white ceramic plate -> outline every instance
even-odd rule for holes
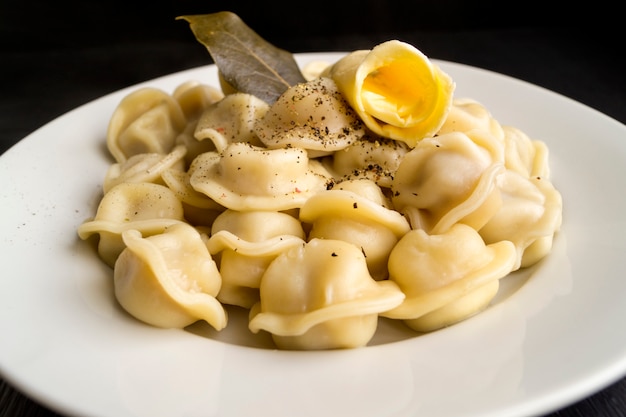
[[[160,330],[131,319],[116,304],[112,291],[112,272],[97,257],[91,246],[77,238],[76,227],[94,214],[100,198],[102,179],[110,163],[104,140],[109,117],[121,98],[140,86],[134,86],[89,103],[49,123],[17,144],[0,158],[0,251],[3,262],[0,297],[0,372],[11,383],[48,407],[68,415],[111,417],[231,416],[268,415],[276,417],[311,416],[523,416],[552,411],[593,393],[626,374],[625,294],[626,210],[626,126],[568,98],[509,77],[458,64],[439,62],[457,83],[457,96],[473,97],[483,103],[502,124],[511,124],[549,145],[553,182],[564,198],[564,222],[551,254],[533,269],[503,279],[503,288],[492,307],[467,321],[422,337],[392,323],[382,322],[371,346],[348,351],[290,352],[268,349],[264,338],[252,339],[245,326],[245,315],[233,313],[229,326],[220,335],[199,323],[186,330]],[[217,86],[216,67],[206,66],[143,83],[171,91],[179,84],[194,78]],[[315,60],[335,61],[339,54],[297,54],[300,64]]]

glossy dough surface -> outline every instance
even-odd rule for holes
[[[163,233],[143,238],[137,230],[126,230],[122,236],[126,247],[122,252],[116,262],[114,272],[114,287],[116,297],[125,310],[140,320],[157,327],[172,328],[181,328],[203,319],[219,331],[226,326],[226,312],[216,298],[221,286],[221,276],[198,231],[189,225],[182,223],[166,229]]]
[[[340,240],[312,238],[308,243],[294,247],[279,256],[268,268],[261,281],[259,304],[253,307],[249,327],[254,332],[265,330],[271,332],[275,342],[280,348],[302,349],[352,348],[366,345],[373,336],[378,322],[378,314],[396,306],[404,299],[404,295],[392,281],[377,282],[370,276],[363,253],[356,246]]]

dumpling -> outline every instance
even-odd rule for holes
[[[192,80],[180,84],[174,91],[172,95],[179,104],[187,120],[187,124],[184,130],[176,137],[175,144],[184,146],[187,150],[185,157],[185,170],[189,166],[192,160],[201,153],[216,150],[215,146],[211,140],[200,140],[194,136],[198,121],[205,109],[223,98],[224,94],[220,89],[197,81]]]
[[[307,63],[302,66],[301,71],[306,80],[309,81],[322,76],[322,74],[333,64],[329,61],[321,60],[315,60]]]
[[[240,211],[229,209],[218,216],[212,226],[211,231],[211,236],[221,231],[228,231],[245,240],[252,242],[260,242],[272,237],[284,235],[292,235],[304,239],[305,233],[300,222],[290,214],[284,212],[260,210],[244,211]]]
[[[499,140],[503,140],[504,134],[504,129],[487,108],[476,100],[468,98],[454,98],[450,110],[443,124],[437,133],[439,135],[454,132],[468,132],[475,129],[485,130]]]
[[[86,239],[95,234],[99,235],[98,248],[99,255],[107,265],[112,267],[119,255],[125,247],[121,235],[125,230],[134,229],[139,231],[145,236],[161,233],[167,227],[179,223],[185,222],[182,204],[171,190],[167,186],[151,183],[120,183],[105,194],[100,202],[94,219],[83,223],[78,228],[78,234],[81,239]]]
[[[172,94],[174,98],[179,104],[188,122],[197,121],[200,117],[206,108],[224,98],[223,92],[219,89],[210,85],[205,84],[198,81],[190,80],[179,85]]]
[[[163,181],[175,194],[182,204],[184,211],[184,217],[191,225],[210,227],[217,216],[227,209],[204,194],[197,191],[191,186],[189,172],[176,169],[168,169],[162,173],[161,177]]]
[[[364,126],[361,120],[338,90],[334,81],[329,78],[320,77],[307,82],[294,85],[282,94],[263,117],[258,120],[255,125],[255,131],[262,143],[269,148],[300,147],[308,150],[311,158],[322,156],[347,147],[364,134]]]
[[[234,93],[227,95],[221,100],[209,106],[202,114],[197,124],[194,134],[195,138],[201,141],[210,140],[214,145],[217,151],[220,152],[227,148],[229,144],[239,142],[248,143],[255,146],[264,146],[254,131],[255,122],[266,114],[270,106],[262,100],[250,94],[242,93]]]
[[[190,176],[190,183],[194,189],[206,195],[224,207],[242,211],[249,210],[270,210],[281,211],[300,207],[312,195],[326,188],[331,177],[318,160],[310,160],[305,150],[300,148],[268,149],[241,142],[230,143],[222,153],[208,152],[198,156],[193,162],[189,170]]]
[[[396,211],[390,208],[380,188],[373,181],[364,179],[341,182],[332,189],[320,192],[308,199],[299,212],[300,220],[311,225],[308,239],[318,238],[342,240],[353,244],[361,250],[365,257],[368,268],[373,278],[377,280],[387,279],[388,275],[387,263],[390,252],[400,238],[411,229],[406,218]]]
[[[249,308],[259,301],[259,290],[261,277],[269,264],[281,253],[294,246],[298,246],[304,243],[305,233],[300,222],[289,214],[281,212],[265,211],[250,211],[242,212],[227,210],[217,217],[211,228],[211,235],[206,244],[209,251],[219,262],[219,267],[222,278],[222,287],[217,299],[223,303]]]
[[[330,156],[324,158],[323,162],[335,179],[339,181],[352,179],[365,178],[375,181],[380,187],[387,188],[391,187],[391,182],[403,157],[410,149],[406,143],[378,136],[369,132],[343,150],[335,152]]]
[[[370,276],[364,256],[359,248],[344,241],[328,239],[313,239],[307,243],[290,249],[277,257],[268,267],[261,279],[260,300],[250,311],[249,329],[254,333],[263,330],[269,332],[277,346],[282,349],[321,349],[354,348],[364,346],[371,340],[377,328],[379,313],[392,309],[402,302],[404,295],[395,283],[388,281],[376,281]]]
[[[562,196],[548,179],[538,176],[529,178],[512,170],[507,170],[500,182],[499,188],[503,198],[503,203],[501,207],[479,232],[487,244],[505,240],[513,242],[517,248],[518,254],[515,269],[532,265],[544,257],[551,251],[554,235],[560,228],[562,221]]]
[[[271,262],[279,255],[292,247],[301,245],[304,241],[303,239],[292,235],[276,236],[259,242],[247,241],[228,231],[221,231],[212,236],[207,243],[209,251],[219,257],[220,271],[223,280],[222,287],[217,297],[220,302],[249,309],[260,300],[259,292],[261,277]]]
[[[355,51],[342,58],[327,69],[324,73],[335,81],[339,89],[370,130],[381,136],[406,142],[410,147],[414,147],[421,139],[435,135],[444,122],[452,103],[455,84],[452,78],[431,61],[420,51],[411,45],[397,40],[391,40],[379,44],[372,49]]]
[[[501,201],[496,179],[505,171],[503,160],[503,146],[499,141],[487,132],[482,130],[473,130],[469,132],[453,132],[420,141],[418,145],[405,155],[398,168],[392,182],[392,201],[396,210],[400,211],[409,218],[412,228],[421,228],[430,233],[438,234],[444,232],[457,222],[468,224],[477,229],[483,226],[500,207]]]
[[[501,241],[487,246],[475,229],[461,223],[453,225],[446,233],[431,235],[420,229],[410,231],[398,243],[391,253],[389,261],[390,280],[396,283],[407,296],[401,305],[380,315],[388,318],[404,320],[409,327],[421,332],[429,332],[461,321],[483,310],[495,296],[499,288],[499,279],[509,274],[513,269],[517,256],[515,246],[510,241]]]
[[[525,133],[516,127],[508,126],[503,126],[504,138],[505,160],[505,167],[527,178],[534,177],[541,177],[545,179],[550,179],[550,167],[548,162],[549,152],[545,143],[538,140],[533,140]]]
[[[188,224],[178,224],[167,228],[163,233],[144,238],[138,230],[127,230],[122,234],[126,247],[117,260],[114,269],[114,289],[117,300],[126,311],[139,320],[157,327],[168,328],[183,328],[199,320],[204,320],[217,330],[223,329],[227,323],[227,316],[223,307],[216,298],[221,285],[220,274],[198,231]]]
[[[132,156],[122,163],[115,163],[110,166],[106,174],[103,184],[103,189],[106,194],[112,187],[123,182],[148,182],[160,184],[164,184],[162,177],[163,172],[171,168],[182,170],[185,168],[185,164],[184,157],[186,153],[186,148],[181,145],[173,147],[172,151],[166,154],[154,153],[137,154]]]
[[[187,123],[186,128],[176,137],[175,144],[180,146],[184,146],[187,151],[184,159],[185,161],[185,170],[189,167],[195,158],[202,153],[216,151],[215,144],[209,139],[204,140],[194,137],[195,133],[197,122]]]
[[[123,98],[114,111],[110,119],[107,134],[107,146],[109,151],[118,163],[123,163],[133,155],[147,153],[169,153],[173,147],[178,134],[184,130],[187,122],[184,114],[178,102],[169,94],[157,88],[145,87],[134,91]]]

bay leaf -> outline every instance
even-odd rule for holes
[[[254,95],[271,105],[284,92],[291,86],[306,81],[293,55],[289,52],[279,48],[268,42],[248,26],[237,14],[227,11],[214,13],[201,15],[187,15],[176,17],[188,22],[196,39],[206,47],[220,73],[220,77],[237,91]]]

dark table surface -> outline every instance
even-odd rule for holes
[[[470,8],[463,1],[448,1],[433,3],[416,1],[408,8],[405,3],[362,2],[357,13],[352,5],[312,4],[306,9],[267,7],[263,14],[247,6],[227,7],[200,5],[187,1],[165,3],[163,7],[140,2],[140,12],[130,13],[123,3],[114,1],[98,6],[88,2],[69,4],[54,2],[3,2],[0,8],[1,61],[0,70],[0,154],[39,127],[70,110],[108,93],[159,76],[211,63],[208,53],[193,37],[186,23],[173,20],[176,15],[231,10],[237,12],[254,30],[276,45],[293,52],[340,51],[369,48],[387,39],[400,39],[415,45],[429,57],[463,63],[509,75],[549,89],[578,101],[626,124],[626,66],[623,56],[626,49],[621,43],[620,26],[612,22],[619,14],[608,6],[596,2],[591,9],[579,10],[574,18],[566,11],[546,12],[540,3],[500,10],[496,3]],[[554,417],[626,417],[626,379],[621,379],[560,410],[551,410]],[[0,417],[58,415],[23,395],[4,381],[0,381]]]

